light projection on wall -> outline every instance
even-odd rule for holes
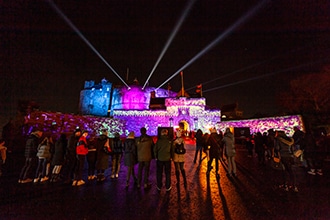
[[[251,133],[262,132],[260,133],[266,132],[270,129],[279,130],[281,130],[285,132],[288,136],[292,136],[294,131],[293,130],[293,126],[298,126],[301,130],[305,131],[305,129],[302,118],[300,115],[291,115],[293,116],[272,117],[268,118],[254,119],[245,120],[233,121],[224,121],[219,124],[217,128],[222,131],[225,131],[226,126],[227,127],[249,127]]]
[[[130,131],[134,131],[136,135],[140,135],[140,127],[146,127],[148,135],[157,136],[157,127],[177,127],[180,123],[184,123],[188,133],[200,129],[204,132],[209,132],[210,128],[215,127],[219,130],[224,131],[226,127],[249,127],[252,134],[259,131],[265,133],[269,129],[282,130],[292,137],[294,126],[298,126],[304,131],[303,121],[300,115],[290,116],[232,121],[227,121],[221,122],[221,111],[218,109],[206,109],[206,98],[197,98],[175,97],[177,93],[162,89],[156,90],[152,87],[146,87],[143,91],[140,85],[132,85],[129,90],[125,87],[115,88],[112,91],[112,84],[104,79],[100,84],[95,85],[93,81],[86,81],[84,90],[81,91],[80,98],[80,110],[83,115],[90,115],[88,116],[80,116],[67,114],[39,112],[31,114],[26,120],[27,127],[37,125],[48,131],[53,133],[68,132],[72,132],[76,126],[90,131],[91,135],[97,135],[101,129],[107,129],[112,137],[116,131],[122,136],[126,136]],[[161,97],[165,98],[165,104],[164,109],[149,109],[149,105],[151,92],[155,92],[155,97]],[[107,117],[111,104],[111,118]],[[109,102],[112,96],[112,103]]]
[[[79,107],[80,111],[83,115],[108,116],[108,112],[110,104],[110,98],[112,83],[108,82],[107,80],[103,79],[100,84],[95,85],[93,81],[86,81],[85,84],[84,91],[83,89],[80,93],[80,98]]]
[[[151,92],[155,92],[155,96],[158,98],[162,98],[175,97],[176,93],[172,91],[161,89],[160,89],[156,91],[156,88],[152,87],[147,87],[143,90],[141,86],[135,85],[131,85],[129,89],[125,87],[121,87],[115,88],[113,89],[111,109],[114,110],[118,109],[125,110],[144,110],[149,109],[150,98],[151,96]]]

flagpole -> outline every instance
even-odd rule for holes
[[[181,78],[181,82],[182,86],[181,91],[181,97],[184,97],[185,96],[184,91],[184,86],[183,75],[183,71],[180,72]]]

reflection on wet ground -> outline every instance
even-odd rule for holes
[[[326,168],[323,176],[312,176],[307,174],[301,166],[296,168],[300,191],[296,193],[292,191],[286,192],[274,187],[281,183],[281,172],[272,170],[268,165],[264,166],[258,165],[257,158],[249,158],[244,147],[237,145],[237,160],[238,176],[230,178],[226,176],[227,162],[220,162],[220,181],[216,178],[214,169],[210,172],[210,177],[206,178],[206,157],[199,166],[193,163],[195,148],[193,142],[187,142],[187,149],[185,167],[189,186],[185,189],[182,182],[177,188],[174,169],[172,165],[172,191],[166,192],[164,187],[159,193],[156,187],[155,161],[152,161],[150,173],[150,181],[152,185],[150,189],[138,188],[132,184],[126,190],[125,185],[126,167],[122,166],[118,179],[111,179],[108,170],[106,180],[101,183],[94,181],[87,181],[85,185],[77,187],[61,183],[17,184],[18,174],[23,163],[23,155],[9,156],[7,172],[1,177],[0,186],[1,199],[0,206],[0,219],[120,219],[245,219],[325,219],[330,216],[329,203],[330,194],[329,162],[325,162]]]

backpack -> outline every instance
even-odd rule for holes
[[[186,153],[186,149],[184,148],[184,144],[182,143],[180,144],[176,143],[175,146],[174,152],[177,154],[185,154]]]

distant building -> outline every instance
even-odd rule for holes
[[[243,118],[243,111],[238,109],[238,103],[236,102],[237,103],[227,104],[229,105],[224,105],[221,107],[222,119],[222,120],[226,120],[241,119]]]

